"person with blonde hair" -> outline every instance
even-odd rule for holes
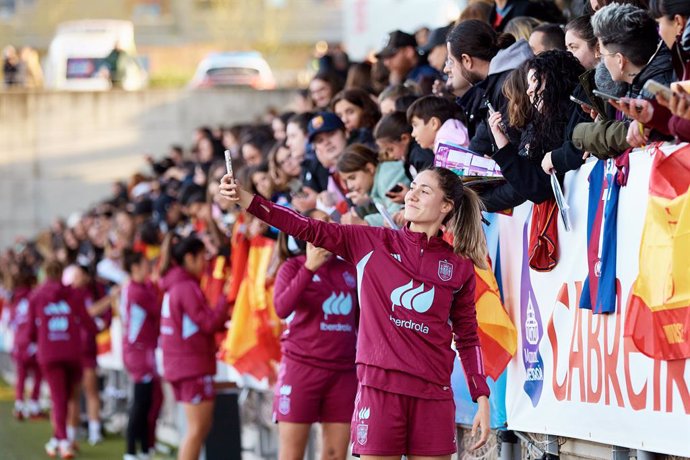
[[[366,460],[388,457],[399,458],[403,455],[448,460],[455,451],[455,409],[450,381],[455,355],[451,348],[454,337],[464,368],[471,397],[480,405],[473,425],[473,435],[480,427],[482,436],[472,448],[478,448],[488,440],[490,412],[487,386],[477,328],[474,266],[487,267],[487,250],[481,220],[481,202],[475,193],[464,187],[459,176],[446,168],[432,168],[417,175],[405,197],[404,217],[409,224],[398,231],[389,228],[329,223],[305,217],[240,188],[231,175],[223,176],[220,187],[221,196],[288,234],[322,248],[356,265],[358,294],[361,310],[356,359],[359,384],[351,426],[353,453]],[[442,226],[454,235],[452,246],[442,239]]]

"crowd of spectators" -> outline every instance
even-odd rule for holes
[[[257,238],[275,241],[279,232],[218,198],[219,183],[226,170],[223,151],[230,151],[237,180],[254,193],[303,213],[317,208],[333,220],[356,225],[405,225],[401,209],[410,183],[419,172],[433,165],[439,142],[450,142],[492,159],[500,166],[504,180],[478,190],[487,212],[500,212],[530,201],[538,205],[553,202],[551,175],[559,179],[588,160],[603,161],[625,155],[630,149],[654,142],[675,140],[690,141],[690,86],[685,83],[690,65],[690,3],[683,0],[592,0],[569,11],[569,18],[552,1],[498,0],[494,3],[472,1],[456,23],[416,34],[399,30],[390,32],[387,43],[375,53],[375,62],[351,63],[341,55],[324,60],[306,90],[297,95],[294,106],[267,116],[260,122],[197,128],[190,146],[175,145],[158,158],[149,158],[149,168],[113,185],[111,196],[84,212],[56,220],[50,228],[33,237],[22,239],[0,254],[3,296],[8,304],[19,287],[30,287],[43,276],[42,263],[50,260],[82,269],[97,297],[111,299],[110,306],[117,307],[120,286],[127,277],[122,265],[125,251],[138,251],[153,263],[152,281],[160,280],[169,265],[170,246],[176,237],[196,236],[203,242],[208,263],[204,277],[211,279],[219,258],[237,262]],[[12,46],[4,50],[5,85],[39,85],[40,77],[32,73],[32,50],[23,49],[19,57]],[[223,295],[233,304],[245,273],[239,266],[230,266]],[[277,243],[268,271],[269,283],[255,288],[267,291],[283,259]],[[668,88],[668,92],[650,92],[650,80]],[[303,251],[295,241],[286,243],[289,252]],[[387,222],[381,206],[393,217]]]

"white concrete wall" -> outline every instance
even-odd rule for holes
[[[71,93],[45,92],[0,94],[0,248],[7,246],[19,235],[32,236],[40,229],[48,226],[53,219],[83,209],[108,195],[112,181],[125,178],[144,166],[143,154],[163,155],[172,143],[190,145],[194,128],[201,125],[229,124],[253,120],[271,106],[281,109],[288,105],[291,95],[289,91],[260,92],[240,89],[216,91],[154,90],[138,92]]]

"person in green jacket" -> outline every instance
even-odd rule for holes
[[[344,223],[361,224],[375,226],[383,226],[384,218],[377,210],[376,203],[383,206],[391,215],[402,209],[402,205],[394,202],[388,195],[391,189],[397,186],[407,186],[411,183],[405,174],[404,166],[402,161],[395,161],[379,162],[377,155],[374,151],[361,144],[355,144],[346,148],[338,162],[336,167],[348,190],[347,196],[354,205],[354,213],[346,214],[340,221]]]

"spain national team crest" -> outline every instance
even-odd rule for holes
[[[361,423],[357,425],[357,440],[358,444],[363,445],[365,445],[367,441],[368,433],[368,425],[364,423]]]
[[[280,395],[278,407],[278,411],[283,415],[287,415],[290,411],[290,401],[291,385],[283,385],[280,389]]]
[[[364,445],[367,443],[368,435],[368,425],[366,422],[370,416],[370,407],[364,407],[357,412],[357,417],[360,422],[357,426],[356,435],[357,441],[360,445]]]
[[[453,274],[453,265],[447,261],[443,260],[444,261],[439,261],[438,274],[439,278],[443,281],[448,281],[452,278]]]

